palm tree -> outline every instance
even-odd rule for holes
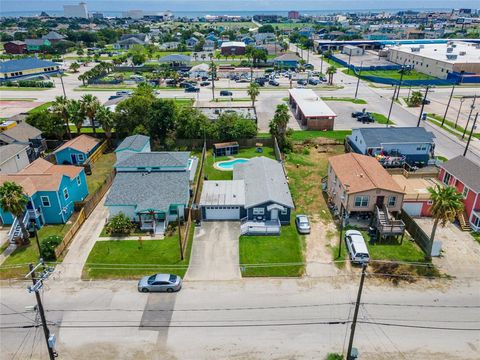
[[[80,68],[80,65],[76,62],[74,62],[70,64],[69,69],[75,73],[77,73],[79,68]]]
[[[114,115],[110,110],[109,108],[102,106],[101,106],[97,109],[96,114],[96,119],[99,121],[100,125],[104,131],[107,139],[107,142],[110,143],[112,132],[114,125]]]
[[[81,128],[82,128],[85,116],[82,111],[82,109],[79,101],[75,100],[71,99],[73,100],[69,100],[67,108],[70,120],[75,126],[77,130],[77,134],[81,134]]]
[[[430,261],[432,247],[437,227],[439,223],[443,228],[449,222],[454,221],[457,216],[462,212],[464,208],[462,199],[462,195],[458,193],[454,187],[449,186],[443,188],[438,185],[435,188],[431,187],[427,189],[431,195],[430,199],[433,203],[430,209],[434,222],[430,238],[426,259]]]
[[[329,77],[329,85],[333,85],[333,77],[336,72],[337,72],[337,68],[334,66],[329,66],[326,72],[326,73]]]
[[[93,133],[94,134],[96,134],[95,119],[95,115],[97,111],[97,110],[100,106],[100,103],[97,97],[90,94],[86,94],[81,97],[80,103],[83,114],[85,114],[89,119],[92,127]]]
[[[212,89],[212,100],[215,100],[215,79],[217,75],[217,67],[213,60],[212,60],[209,67],[209,71],[211,75]]]
[[[57,96],[52,106],[53,108],[53,112],[58,114],[63,120],[66,127],[66,130],[68,134],[70,139],[72,138],[69,125],[69,115],[68,108],[69,102],[66,97],[62,96]]]
[[[22,187],[14,182],[7,182],[0,186],[0,208],[5,212],[11,213],[16,219],[21,229],[22,235],[22,244],[25,245],[29,243],[29,234],[22,220],[23,216],[25,213],[28,200],[26,196]]]
[[[88,80],[88,76],[87,73],[84,73],[80,75],[79,74],[78,79],[82,81],[84,87],[85,85],[85,81]]]
[[[247,93],[250,97],[252,102],[252,107],[255,107],[255,102],[257,97],[260,93],[259,86],[257,83],[253,82],[251,82],[248,88]]]

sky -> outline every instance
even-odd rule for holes
[[[114,10],[119,11],[131,9],[184,11],[223,11],[285,10],[353,10],[376,9],[394,9],[451,8],[465,7],[470,8],[480,8],[480,1],[476,0],[397,0],[393,1],[377,0],[287,0],[186,0],[85,0],[89,10],[110,11]],[[25,0],[0,0],[0,11],[24,11],[61,10],[63,4],[76,4],[81,0]]]

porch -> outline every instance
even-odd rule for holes
[[[166,217],[164,212],[151,212],[147,213],[139,213],[138,215],[140,227],[141,230],[150,232],[156,235],[163,235],[168,225],[168,220]]]
[[[279,220],[267,220],[263,221],[249,220],[245,218],[241,220],[241,224],[240,229],[241,235],[279,235],[281,230],[281,224]]]

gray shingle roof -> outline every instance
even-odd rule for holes
[[[14,156],[24,150],[29,147],[28,146],[20,144],[7,144],[9,145],[0,146],[0,165],[2,164]]]
[[[161,62],[190,62],[191,60],[190,56],[179,54],[172,54],[160,58],[158,61]]]
[[[244,180],[245,184],[245,206],[248,208],[257,205],[269,202],[274,202],[292,208],[294,207],[293,201],[290,192],[287,181],[284,174],[282,166],[279,162],[262,156],[250,159],[248,162],[234,165],[233,176],[233,180]]]
[[[62,40],[66,38],[66,37],[54,31],[50,31],[47,35],[42,36],[42,39],[55,40]]]
[[[137,151],[141,151],[150,140],[151,139],[147,136],[143,135],[132,135],[134,136],[129,136],[124,139],[116,149],[115,151],[126,150]]]
[[[293,53],[289,53],[282,55],[275,58],[274,61],[300,61],[301,59],[299,56]]]
[[[60,65],[54,62],[32,58],[25,58],[21,59],[5,61],[0,61],[0,73],[11,72],[22,71],[32,69],[51,67],[57,67]]]
[[[445,170],[457,178],[469,188],[475,192],[480,194],[480,166],[468,159],[463,156],[458,156],[454,158],[441,165]]]
[[[190,152],[141,152],[139,153],[135,153],[123,160],[115,164],[115,167],[180,167],[184,168],[188,165],[188,161],[190,156]]]
[[[118,41],[118,44],[135,44],[144,45],[145,43],[145,42],[135,37],[130,37],[132,38],[129,38],[121,40]]]
[[[45,40],[48,40],[46,39],[25,39],[25,42],[28,47],[28,45],[33,46],[41,46],[45,44]]]
[[[387,128],[361,128],[359,129],[363,137],[367,147],[379,147],[383,144],[392,143],[432,143],[435,137],[432,133],[425,130],[425,128],[419,127],[391,127]]]
[[[189,198],[189,176],[188,172],[154,172],[150,173],[132,172],[124,172],[117,174],[105,202],[105,206],[116,205],[135,205],[137,212],[152,210],[164,211],[167,212],[171,204],[188,204]]]
[[[34,139],[40,136],[42,132],[36,128],[24,122],[21,122],[14,127],[10,129],[3,131],[0,135],[0,140],[10,143],[15,141],[24,143],[29,141],[30,139]]]

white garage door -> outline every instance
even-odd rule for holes
[[[240,220],[240,206],[206,206],[205,208],[206,216],[206,220]]]
[[[402,207],[405,212],[411,216],[420,216],[423,204],[421,203],[414,203],[404,202]]]

